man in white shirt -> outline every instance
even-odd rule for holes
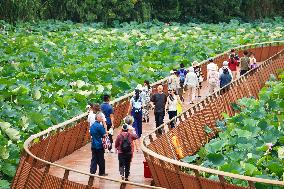
[[[215,70],[219,69],[218,68],[217,64],[214,63],[212,58],[210,59],[209,60],[209,64],[207,66],[207,81],[209,79],[208,76],[209,76],[209,72]]]

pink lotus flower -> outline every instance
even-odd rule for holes
[[[271,143],[266,143],[266,145],[268,148],[268,150],[272,150],[272,148],[273,144]]]

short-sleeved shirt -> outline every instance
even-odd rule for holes
[[[240,64],[241,70],[246,70],[247,72],[250,68],[250,61],[249,57],[242,57],[240,60]]]
[[[231,60],[233,59],[229,59],[228,61],[228,63],[229,61],[228,66],[231,71],[237,71],[237,69],[238,61],[235,59]]]
[[[96,114],[92,112],[94,111],[90,111],[88,116],[87,120],[89,123],[91,127],[95,122],[96,120]],[[103,120],[106,121],[105,115],[103,114],[102,113],[103,117]]]
[[[113,108],[109,103],[104,102],[104,103],[101,104],[101,109],[106,118],[106,124],[110,125],[114,124],[111,122],[110,115],[114,113]]]
[[[163,112],[165,111],[165,107],[167,99],[167,97],[164,93],[160,94],[161,93],[157,93],[155,94],[151,97],[151,101],[154,103],[155,107],[154,112]]]
[[[90,134],[92,138],[92,142],[91,147],[93,149],[103,149],[102,139],[106,133],[105,129],[102,124],[101,125],[98,121],[94,121],[96,122],[90,127]]]

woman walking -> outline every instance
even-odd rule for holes
[[[194,69],[195,74],[196,74],[198,79],[197,92],[197,97],[200,98],[201,96],[200,91],[202,87],[203,77],[203,76],[200,65],[199,64],[197,61],[194,61],[192,65]]]
[[[167,98],[166,106],[165,106],[168,111],[169,118],[170,120],[176,116],[177,116],[177,107],[178,103],[182,104],[182,103],[178,95],[176,95],[174,91],[170,89],[167,91],[169,92],[169,96]],[[172,129],[173,127],[174,129],[175,125],[174,120],[173,122],[172,120],[170,124]]]
[[[131,132],[129,132],[129,126],[126,124],[125,123],[122,127],[122,131],[121,132],[117,137],[115,143],[115,148],[117,149],[118,153],[119,166],[119,170],[122,180],[128,181],[128,179],[130,172],[130,165],[133,154],[132,145],[133,141],[137,139],[138,138],[137,135],[136,135]]]
[[[208,74],[208,80],[209,90],[209,94],[210,94],[214,93],[215,89],[216,91],[219,85],[219,71],[218,73],[217,68],[215,68],[211,70]]]
[[[237,72],[238,60],[235,59],[235,55],[233,53],[232,55],[231,53],[230,58],[228,61],[228,66],[232,73],[233,79],[234,81],[237,77]]]
[[[138,137],[139,145],[140,143],[140,138],[142,134],[142,112],[143,102],[142,98],[140,94],[142,89],[142,86],[138,84],[135,90],[135,95],[131,98],[130,102],[130,106],[128,112],[129,116],[131,113],[131,115],[134,119],[133,126],[135,130]]]
[[[150,102],[150,96],[152,91],[151,90],[150,84],[148,80],[145,80],[144,83],[144,87],[142,89],[141,95],[143,103],[145,104],[143,104],[142,113],[142,118],[143,122],[149,122],[149,111],[151,107]]]
[[[189,104],[193,104],[193,101],[195,97],[195,92],[198,85],[199,84],[197,75],[196,74],[193,67],[191,67],[190,66],[189,71],[186,76],[185,82],[185,86],[186,85],[188,89],[189,99]]]

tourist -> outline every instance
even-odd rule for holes
[[[209,71],[208,78],[209,94],[210,94],[214,93],[217,88],[219,85],[219,71],[218,73],[216,66],[215,69],[212,67],[212,70]]]
[[[167,97],[163,92],[163,87],[164,86],[160,85],[158,87],[158,93],[152,95],[151,100],[151,104],[153,108],[154,106],[154,111],[156,126],[156,128],[163,124],[165,113],[165,106],[167,101]],[[157,132],[161,134],[161,130],[160,130]]]
[[[239,60],[240,60],[238,55],[235,50],[236,49],[231,49],[229,56],[229,58],[234,57],[234,58],[237,62],[239,65]]]
[[[237,70],[238,62],[235,58],[233,53],[232,55],[231,53],[230,58],[228,61],[228,66],[232,73],[232,74],[234,81],[237,77]]]
[[[207,66],[207,82],[209,78],[208,79],[209,75],[209,72],[212,71],[216,71],[218,68],[217,64],[214,63],[212,58],[210,59],[209,60],[209,64]]]
[[[232,77],[233,77],[232,73],[228,66],[229,62],[228,61],[224,61],[223,64],[223,65],[219,70],[219,75],[221,75],[222,74],[224,69],[228,69],[227,70],[231,76]]]
[[[105,176],[109,175],[105,173],[105,167],[104,150],[102,140],[106,133],[105,129],[101,123],[101,122],[105,121],[103,119],[104,117],[101,112],[98,112],[96,115],[96,120],[94,124],[90,127],[90,133],[92,141],[91,145],[92,155],[91,163],[90,168],[90,172],[91,174],[95,174],[97,169],[97,164],[99,167],[99,176]]]
[[[122,131],[117,137],[115,143],[115,148],[117,149],[118,153],[119,166],[119,170],[122,180],[128,181],[129,179],[130,169],[130,165],[133,154],[132,147],[132,141],[137,139],[138,138],[137,135],[134,134],[128,131],[128,125],[126,124],[125,123],[122,127]]]
[[[166,106],[165,106],[168,111],[169,119],[170,120],[176,116],[177,116],[177,107],[178,103],[182,104],[182,103],[178,95],[176,95],[174,91],[170,89],[168,90],[169,94],[167,98]],[[171,124],[171,128],[174,128],[175,126],[174,121],[171,121],[170,126]]]
[[[196,74],[193,67],[191,67],[190,66],[189,71],[186,76],[185,85],[187,86],[189,98],[189,104],[193,104],[193,101],[195,97],[196,88],[197,88],[199,84],[197,75]]]
[[[170,73],[170,75],[168,79],[168,89],[171,89],[176,90],[176,82],[175,82],[177,77],[174,70],[171,70]]]
[[[144,83],[144,85],[142,89],[141,95],[143,103],[142,116],[142,121],[147,122],[149,122],[149,111],[151,107],[150,102],[150,97],[152,92],[149,81],[147,80],[145,80]]]
[[[139,145],[140,143],[140,138],[142,134],[142,114],[143,102],[142,98],[140,94],[142,89],[142,85],[140,84],[139,83],[135,89],[135,94],[130,100],[130,104],[128,112],[129,116],[130,114],[134,119],[133,126],[135,129],[136,133],[138,137]]]
[[[88,104],[87,106],[87,110],[88,114],[87,121],[89,122],[89,126],[92,126],[93,122],[94,124],[96,120],[96,113],[101,111],[100,105],[97,103],[93,104]],[[100,124],[103,124],[104,128],[107,129],[106,120],[105,116],[102,112],[103,118],[104,121]]]
[[[197,94],[197,97],[200,98],[201,96],[200,91],[202,87],[203,77],[203,76],[200,65],[199,64],[197,61],[194,61],[192,65],[194,69],[194,71],[198,78]]]
[[[113,144],[113,140],[114,118],[114,113],[113,108],[110,104],[110,96],[106,94],[106,95],[103,96],[103,101],[104,101],[101,105],[101,109],[106,118],[106,122],[108,134],[109,140],[110,138],[110,143],[111,143],[108,149],[109,152],[112,153],[113,153],[112,144]]]
[[[250,68],[253,69],[257,67],[256,58],[255,60],[254,54],[252,51],[250,54]]]
[[[135,129],[132,125],[133,125],[134,119],[132,116],[128,115],[124,118],[124,124],[127,124],[128,126],[128,130],[129,132],[135,134],[133,135],[137,135]],[[135,152],[134,151],[134,146],[135,144],[135,148],[138,153],[138,147],[137,140],[134,140],[132,143],[132,152]],[[133,157],[133,153],[132,153],[132,157]]]
[[[243,53],[244,55],[240,60],[240,76],[244,75],[246,72],[250,70],[250,60],[248,56],[248,51],[245,50]]]
[[[222,74],[221,73],[219,80],[220,78],[220,88],[222,88],[228,84],[232,81],[232,77],[229,72],[229,69],[228,68],[224,68]]]
[[[184,101],[183,95],[184,91],[185,77],[186,79],[187,72],[183,63],[180,64],[180,68],[177,73],[177,74],[179,78],[179,86],[180,86],[178,90],[178,94],[181,100]]]

